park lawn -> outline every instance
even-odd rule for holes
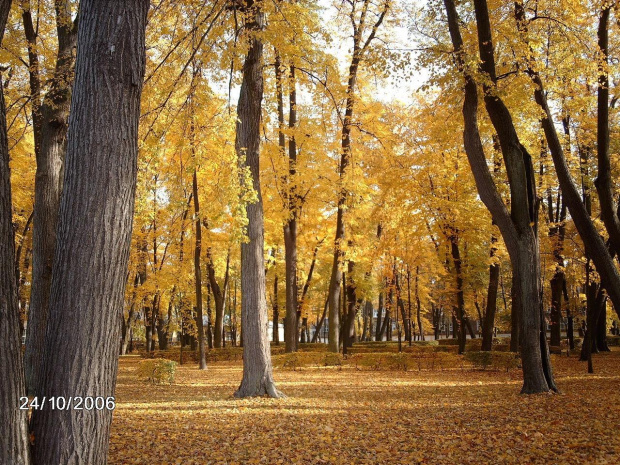
[[[595,375],[586,374],[586,365],[566,356],[553,356],[553,365],[561,395],[519,395],[521,371],[474,371],[468,368],[443,371],[361,371],[351,367],[305,368],[300,371],[277,369],[274,374],[278,387],[289,397],[279,400],[256,398],[239,400],[231,397],[242,376],[241,362],[220,362],[211,364],[207,371],[199,371],[194,363],[178,367],[174,385],[151,385],[139,380],[135,373],[140,357],[121,357],[109,454],[109,464],[364,464],[465,463],[620,464],[620,351],[613,352],[594,356]]]

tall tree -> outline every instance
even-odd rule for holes
[[[9,154],[3,86],[0,90],[0,418],[0,463],[23,465],[30,463],[30,446],[28,441],[27,420],[27,410],[18,409],[21,396],[25,396],[23,363],[19,327],[19,313],[17,295],[17,286],[15,270],[15,258],[11,187],[9,164]],[[0,45],[4,36],[4,32],[11,5],[11,0],[2,0],[0,4]]]
[[[586,249],[586,255],[590,257],[601,277],[601,283],[607,292],[617,313],[620,317],[620,274],[614,263],[613,258],[599,233],[582,200],[568,167],[562,146],[550,110],[544,85],[539,73],[531,64],[531,57],[527,56],[526,71],[534,85],[534,99],[543,112],[542,124],[545,136],[553,161],[564,200]],[[599,150],[599,165],[601,178],[598,183],[600,188],[599,193],[603,213],[604,223],[611,238],[617,226],[617,218],[612,216],[616,212],[608,212],[609,208],[613,208],[613,203],[604,207],[610,184],[605,178],[608,174],[605,163],[606,143],[605,138],[604,115],[599,114],[599,143],[603,145]],[[529,49],[528,24],[525,14],[525,9],[521,1],[516,1],[514,13],[518,29],[523,40]],[[599,28],[599,43],[606,34],[608,12],[603,12]],[[599,82],[602,87],[606,87],[604,83],[604,76],[601,75]],[[599,94],[599,103],[604,97],[604,91]],[[604,42],[600,46],[605,49]]]
[[[49,328],[46,335],[40,395],[50,397],[100,396],[105,399],[114,395],[118,361],[118,348],[132,226],[136,182],[140,102],[145,66],[145,31],[149,1],[82,0],[81,4],[75,79],[71,107],[63,193],[61,201],[50,299]],[[33,439],[33,458],[36,463],[106,463],[112,410],[65,410],[45,408],[33,412],[31,423]]]
[[[541,329],[543,320],[539,288],[540,267],[536,220],[536,207],[531,158],[519,140],[509,112],[493,86],[497,79],[490,23],[486,0],[474,0],[478,30],[478,40],[482,71],[486,74],[484,101],[488,113],[498,135],[509,179],[512,211],[509,212],[498,191],[487,164],[478,128],[478,89],[471,70],[467,67],[457,11],[453,0],[444,0],[448,21],[448,25],[458,65],[465,79],[465,100],[463,106],[464,122],[464,145],[480,197],[491,213],[503,237],[510,255],[516,287],[514,294],[513,311],[520,312],[522,333],[521,353],[523,362],[524,382],[521,393],[545,392],[556,389],[551,368],[545,334]]]
[[[33,24],[30,8],[30,2],[24,2],[22,15],[28,46],[32,112],[37,168],[35,182],[35,195],[33,229],[33,265],[31,296],[28,320],[25,360],[27,389],[30,395],[37,394],[40,365],[43,355],[43,349],[49,310],[49,302],[53,263],[56,241],[56,231],[63,180],[63,171],[67,138],[67,131],[75,61],[74,56],[77,34],[77,23],[72,20],[72,2],[68,0],[54,0],[58,46],[55,70],[49,84],[49,89],[42,102],[39,101],[42,85],[40,81],[39,60],[36,49],[37,29]]]
[[[276,389],[273,378],[270,346],[267,331],[268,321],[265,283],[263,206],[261,193],[259,161],[260,151],[260,126],[263,91],[263,43],[256,33],[263,29],[265,21],[264,14],[260,8],[260,3],[253,0],[246,0],[243,5],[246,15],[246,28],[249,33],[249,46],[243,67],[243,74],[237,111],[237,118],[235,147],[240,165],[250,171],[252,188],[256,194],[256,200],[246,204],[247,226],[248,241],[241,245],[242,340],[243,346],[243,379],[234,397],[244,397],[266,395],[277,398],[284,395]]]
[[[352,161],[351,144],[351,131],[353,127],[353,120],[355,104],[355,90],[359,69],[366,57],[370,45],[376,36],[377,31],[383,22],[390,7],[390,0],[384,0],[379,3],[377,12],[369,11],[376,5],[370,0],[353,0],[348,2],[350,6],[348,13],[353,29],[353,46],[351,59],[348,70],[346,92],[345,113],[342,119],[341,140],[341,153],[339,167],[340,185],[338,195],[336,226],[333,260],[329,289],[329,351],[334,352],[339,352],[340,340],[340,323],[339,306],[342,275],[343,248],[345,237],[345,213],[349,192],[344,182],[344,178],[348,171]],[[364,38],[365,31],[369,31]],[[374,22],[371,16],[375,16]],[[350,285],[354,286],[353,280]]]

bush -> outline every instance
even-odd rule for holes
[[[611,335],[613,336],[607,336],[607,342],[609,346],[620,346],[620,336],[615,336]]]
[[[441,346],[454,346],[454,345],[458,346],[458,339],[454,338],[450,338],[452,339],[439,339],[438,341],[438,345]]]
[[[466,340],[466,350],[473,351],[480,351],[482,346],[482,340],[481,338],[477,338],[475,339],[470,339]]]
[[[155,359],[151,359],[140,362],[137,372],[138,377],[153,384],[161,384],[165,382],[172,384],[174,380],[177,362],[166,359],[159,358]]]
[[[273,356],[272,358],[274,367],[285,369],[290,369],[294,371],[303,367],[308,367],[312,366],[316,367],[325,366],[342,366],[343,360],[342,354],[338,353],[312,352],[294,352]]]
[[[492,346],[492,350],[494,351],[501,352],[509,352],[510,350],[510,345],[508,344],[497,344]]]
[[[471,362],[474,368],[481,368],[484,370],[490,366],[496,369],[506,369],[507,372],[512,368],[518,368],[520,359],[518,353],[505,352],[473,351],[471,352],[466,352],[464,355],[465,360]]]

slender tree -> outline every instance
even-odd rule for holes
[[[49,326],[46,335],[40,394],[47,397],[99,396],[107,399],[114,396],[118,361],[118,348],[132,226],[136,182],[140,102],[145,66],[145,32],[149,0],[130,0],[123,2],[108,0],[82,0],[81,5],[75,80],[71,105],[63,196],[61,202],[50,301]],[[101,464],[106,462],[112,413],[108,408],[88,410],[42,408],[33,412],[31,423],[34,462],[44,464],[78,463]]]

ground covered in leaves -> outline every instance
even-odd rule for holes
[[[354,367],[311,367],[300,370],[275,369],[277,386],[289,397],[278,400],[259,398],[238,400],[231,397],[242,377],[242,365],[237,361],[211,363],[207,371],[199,371],[194,363],[178,367],[174,385],[150,385],[136,375],[140,358],[135,356],[121,357],[109,456],[109,464],[338,464],[493,463],[620,464],[620,351],[594,356],[595,375],[587,375],[585,364],[576,361],[575,356],[552,356],[560,395],[519,395],[521,383],[519,370],[483,371],[465,367],[446,370],[382,371],[359,370]]]

